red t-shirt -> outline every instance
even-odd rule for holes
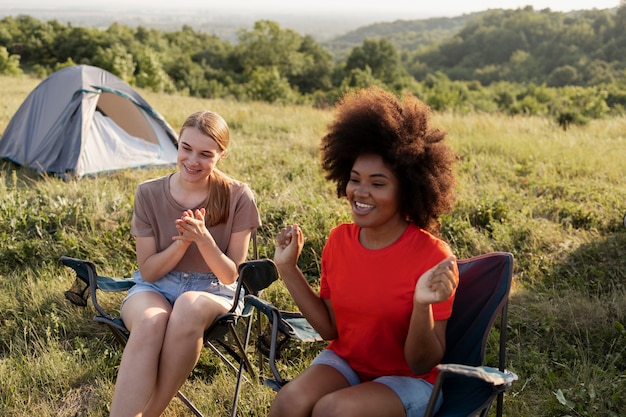
[[[335,227],[331,232],[323,251],[320,296],[330,300],[334,311],[338,336],[327,347],[346,360],[363,381],[369,381],[381,376],[390,375],[420,377],[434,384],[437,374],[436,368],[423,375],[414,375],[405,360],[404,347],[413,306],[413,299],[416,283],[421,275],[444,259],[451,255],[451,250],[446,243],[411,223],[407,229],[397,241],[387,247],[377,250],[366,249],[359,242],[359,227],[351,222]],[[454,294],[448,300],[432,305],[434,320],[445,320],[451,316]]]

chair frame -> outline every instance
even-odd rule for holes
[[[485,327],[481,344],[480,362],[484,361],[487,338],[498,316],[500,328],[498,351],[498,371],[506,376],[511,376],[511,380],[517,379],[516,375],[505,369],[506,361],[506,331],[508,307],[508,303],[513,274],[513,267],[514,257],[510,252],[492,252],[457,261],[460,269],[466,264],[485,259],[498,257],[507,263],[506,267],[507,271],[504,284],[505,291],[491,315],[489,321]],[[424,416],[428,417],[441,415],[434,412],[437,400],[442,393],[445,380],[454,375],[462,375],[463,371],[457,373],[455,363],[448,366],[438,367],[439,371],[427,409]],[[494,385],[493,389],[497,392],[496,399],[496,416],[501,417],[503,413],[504,394],[511,384],[507,383],[498,386]],[[493,402],[493,396],[475,411],[482,417],[486,417]],[[478,366],[473,366],[475,372],[474,377],[481,378],[481,368],[493,370],[493,368]],[[463,274],[460,270],[460,280]]]
[[[237,374],[237,378],[230,415],[236,416],[238,400],[243,379],[249,380],[244,376],[244,372],[248,373],[252,379],[257,379],[255,369],[246,353],[249,344],[254,316],[252,306],[244,301],[244,312],[239,315],[236,311],[242,287],[245,295],[258,296],[260,292],[278,278],[276,267],[271,259],[254,259],[243,263],[239,267],[239,276],[232,309],[217,318],[204,334],[204,346],[209,348],[218,355],[223,362]],[[61,264],[74,270],[76,274],[76,282],[82,282],[88,285],[90,299],[97,313],[94,318],[96,322],[107,326],[123,348],[126,344],[130,333],[126,328],[121,318],[107,312],[98,301],[98,290],[109,292],[127,291],[134,283],[130,278],[115,278],[98,275],[93,262],[66,256],[62,256],[59,260]],[[204,416],[193,403],[179,390],[176,395],[191,411],[197,417]],[[245,328],[242,339],[237,332],[236,326],[240,320],[245,321]],[[75,304],[86,305],[76,301],[78,294],[68,295],[70,291],[66,291],[66,297]],[[227,334],[233,338],[235,349],[223,340]],[[257,250],[256,239],[253,239],[253,248],[256,258]],[[224,349],[236,363],[219,350],[218,346]]]

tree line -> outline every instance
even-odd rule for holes
[[[133,28],[117,23],[101,29],[62,24],[56,20],[40,21],[28,15],[0,19],[0,75],[28,74],[42,78],[63,67],[78,64],[95,65],[111,72],[132,85],[157,91],[209,98],[227,98],[289,104],[332,105],[349,89],[377,85],[395,93],[412,92],[438,111],[471,112],[492,112],[549,116],[566,128],[571,123],[584,123],[589,119],[626,113],[626,1],[616,11],[593,10],[569,14],[547,10],[536,11],[530,6],[522,9],[488,11],[468,20],[454,35],[418,46],[401,40],[411,32],[409,23],[398,21],[396,32],[387,24],[382,35],[375,31],[339,56],[309,35],[304,35],[268,20],[256,21],[251,29],[240,29],[236,44],[185,25],[177,31],[162,31],[141,26]],[[428,28],[422,21],[418,27]]]

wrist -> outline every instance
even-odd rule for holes
[[[296,272],[299,270],[297,264],[289,263],[275,263],[278,270],[281,275]]]
[[[413,306],[413,310],[416,312],[425,314],[429,314],[430,313],[432,304],[429,302],[421,302],[417,300],[414,300]]]

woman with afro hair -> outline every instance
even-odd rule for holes
[[[335,118],[321,144],[322,164],[327,179],[336,183],[338,197],[346,197],[351,207],[352,222],[339,225],[331,231],[322,254],[319,295],[312,289],[296,264],[305,242],[299,225],[284,227],[277,236],[274,259],[282,279],[298,307],[321,336],[330,342],[309,367],[280,390],[271,406],[270,416],[363,417],[403,416],[414,417],[423,415],[437,375],[436,366],[444,355],[446,322],[451,313],[458,276],[456,261],[449,247],[439,236],[440,216],[452,208],[455,176],[452,168],[457,158],[452,149],[444,143],[445,132],[429,126],[430,108],[409,93],[401,99],[377,87],[349,93],[340,103]]]

